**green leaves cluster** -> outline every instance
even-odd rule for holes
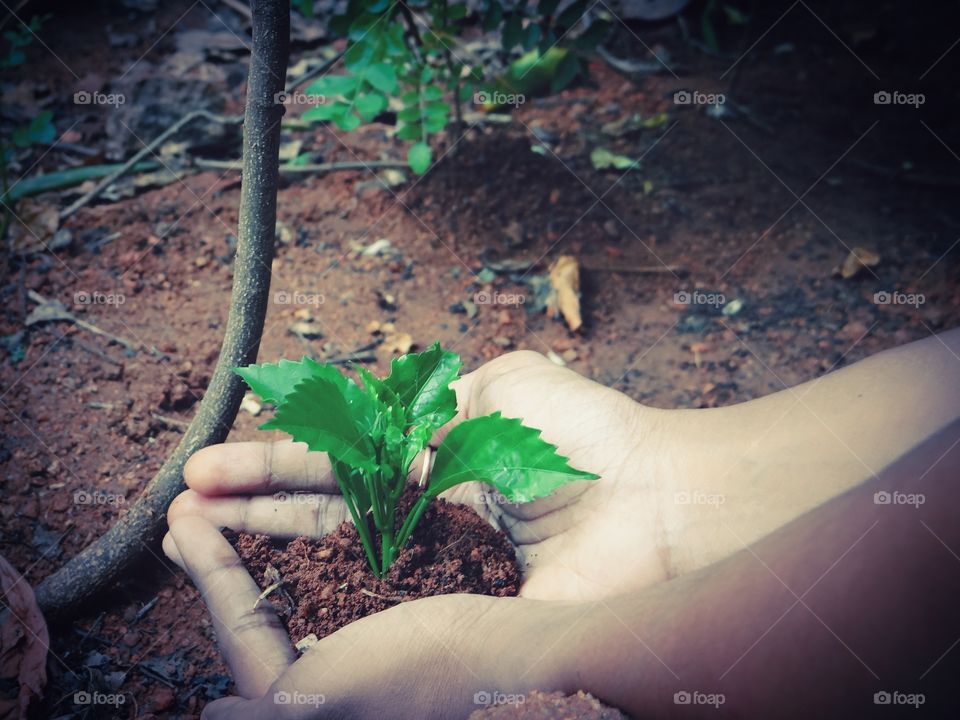
[[[430,137],[447,129],[454,109],[479,90],[504,90],[529,94],[518,80],[549,75],[545,87],[557,93],[583,71],[576,52],[592,49],[609,29],[609,22],[598,17],[587,21],[588,0],[578,0],[557,13],[559,0],[532,3],[528,0],[486,0],[481,13],[470,17],[466,3],[449,0],[349,0],[343,13],[332,20],[330,30],[348,39],[342,71],[319,78],[306,92],[325,97],[325,102],[305,112],[304,119],[331,122],[347,133],[389,111],[396,115],[396,136],[410,143],[407,160],[417,175],[426,172],[432,160]],[[478,24],[486,31],[501,31],[503,58],[508,72],[496,78],[490,68],[466,62],[455,48],[465,27]],[[511,54],[519,49],[526,53],[522,68],[512,68]],[[566,47],[570,52],[555,53]]]
[[[405,488],[410,465],[438,429],[453,419],[457,412],[456,396],[449,384],[457,378],[462,365],[460,357],[435,343],[427,350],[393,359],[390,374],[383,379],[356,365],[360,385],[333,366],[304,358],[299,362],[253,365],[235,370],[254,392],[277,407],[274,417],[261,428],[282,430],[315,451],[328,453],[334,473],[374,574],[384,576],[432,500],[448,489],[470,480],[492,483],[510,502],[526,502],[546,495],[564,483],[598,477],[571,467],[554,447],[541,439],[539,431],[497,413],[464,421],[453,427],[439,447],[430,480],[405,518],[397,517],[397,504]]]

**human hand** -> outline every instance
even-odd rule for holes
[[[599,474],[600,480],[565,485],[547,497],[521,505],[505,503],[481,483],[462,484],[443,495],[447,500],[467,504],[504,531],[516,547],[525,576],[520,596],[553,600],[581,600],[605,597],[659,580],[665,576],[658,526],[664,481],[660,453],[664,412],[642,406],[623,394],[599,385],[532,352],[514,352],[493,361],[455,383],[459,411],[456,419],[433,438],[436,443],[456,422],[500,410],[506,417],[517,417],[536,429],[577,467]],[[279,537],[321,537],[349,517],[324,454],[307,452],[306,445],[283,441],[274,443],[252,442],[223,444],[200,450],[188,462],[184,475],[189,489],[176,499],[169,510],[170,522],[185,514],[200,514],[218,526]],[[271,495],[296,491],[311,493],[287,504]],[[410,473],[419,477],[419,466]]]
[[[540,429],[575,466],[600,474],[599,480],[568,485],[549,497],[522,506],[498,503],[477,483],[455,487],[447,499],[469,504],[504,529],[516,546],[525,574],[519,600],[454,595],[411,602],[357,622],[330,636],[293,665],[290,644],[273,613],[264,609],[251,612],[259,590],[216,526],[280,537],[323,536],[348,517],[325,456],[294,443],[238,443],[209,447],[192,457],[184,473],[189,489],[176,499],[169,512],[170,530],[163,549],[192,575],[215,619],[220,643],[242,694],[260,704],[231,707],[230,712],[277,712],[275,693],[300,693],[307,702],[286,710],[359,717],[384,710],[397,717],[397,688],[402,686],[401,704],[413,717],[458,702],[467,710],[475,692],[559,687],[571,665],[544,646],[560,631],[547,631],[569,607],[532,601],[601,599],[664,577],[657,541],[657,503],[654,466],[659,413],[531,353],[512,353],[457,381],[459,420],[499,411]],[[276,499],[274,492],[306,492],[296,504]],[[317,699],[322,689],[325,701],[321,712],[308,701]]]

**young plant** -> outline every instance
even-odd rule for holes
[[[491,484],[511,502],[526,502],[545,496],[568,481],[597,479],[596,475],[572,468],[553,446],[540,438],[540,431],[523,425],[520,420],[503,417],[499,412],[459,422],[440,444],[429,480],[405,518],[397,518],[397,506],[406,485],[409,468],[415,457],[426,447],[434,433],[456,415],[456,395],[448,385],[457,378],[462,364],[459,356],[434,344],[427,350],[393,359],[389,376],[379,379],[361,366],[356,367],[362,386],[333,366],[304,357],[299,363],[287,360],[235,369],[259,397],[276,405],[275,417],[260,428],[282,430],[314,451],[326,452],[373,572],[383,578],[418,523],[430,502],[443,492],[463,482],[482,481]]]
[[[561,8],[559,0],[488,0],[472,5],[454,0],[348,0],[330,23],[330,31],[348,40],[341,67],[315,81],[306,92],[323,97],[325,101],[304,112],[303,120],[330,122],[346,133],[394,111],[396,137],[410,144],[406,160],[415,174],[425,173],[433,159],[430,137],[447,129],[454,113],[454,145],[463,131],[461,104],[471,98],[486,109],[523,102],[523,97],[539,90],[560,91],[585,71],[578,54],[594,49],[611,26],[608,13],[595,9],[596,3],[574,0]],[[478,28],[501,36],[499,57],[468,51],[459,40],[465,31]],[[311,12],[312,0],[295,3],[302,12]]]

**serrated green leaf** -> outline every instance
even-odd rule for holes
[[[566,458],[558,454],[555,446],[544,441],[539,430],[525,426],[517,419],[505,418],[499,412],[462,422],[452,429],[438,449],[427,492],[432,498],[460,483],[472,481],[486,482],[494,486],[511,502],[524,503],[545,496],[557,488],[571,481],[598,479],[597,475],[579,470],[570,466]]]
[[[456,395],[449,386],[458,376],[462,362],[457,354],[442,349],[438,341],[420,353],[411,353],[392,360],[390,374],[382,380],[383,386],[394,394],[407,409],[406,414],[408,426],[427,424],[437,429],[456,415]]]
[[[397,86],[397,76],[394,67],[386,63],[376,63],[371,65],[366,69],[365,80],[372,86],[383,93],[392,94],[396,92]]]
[[[408,152],[408,163],[410,167],[416,175],[421,175],[426,172],[430,165],[432,158],[432,151],[429,145],[424,142],[420,142],[411,146]]]
[[[377,466],[375,453],[366,421],[376,413],[368,397],[355,385],[354,403],[349,403],[338,384],[322,377],[309,377],[296,385],[293,391],[287,394],[272,420],[263,425],[261,429],[278,429],[291,435],[295,441],[306,443],[311,451],[324,452],[357,470],[373,472]]]
[[[335,366],[319,363],[305,356],[299,361],[291,361],[283,358],[277,363],[254,364],[241,368],[235,368],[234,372],[242,378],[261,399],[279,406],[287,395],[292,392],[297,384],[310,377],[319,377],[335,382],[334,377],[343,378]]]
[[[438,101],[443,99],[443,92],[441,88],[432,84],[431,86],[424,88],[422,95],[424,100],[428,101]]]

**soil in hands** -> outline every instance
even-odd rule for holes
[[[280,583],[268,596],[269,602],[276,608],[294,643],[312,633],[321,638],[358,619],[389,608],[400,602],[441,594],[470,593],[504,597],[517,595],[521,582],[521,573],[514,549],[505,536],[468,507],[437,500],[428,508],[407,545],[399,554],[386,577],[379,580],[371,571],[354,525],[347,521],[319,540],[299,537],[287,543],[275,541],[265,535],[237,534],[231,539],[245,565],[263,590]],[[399,504],[398,517],[404,517],[415,499],[416,491],[407,491]]]

